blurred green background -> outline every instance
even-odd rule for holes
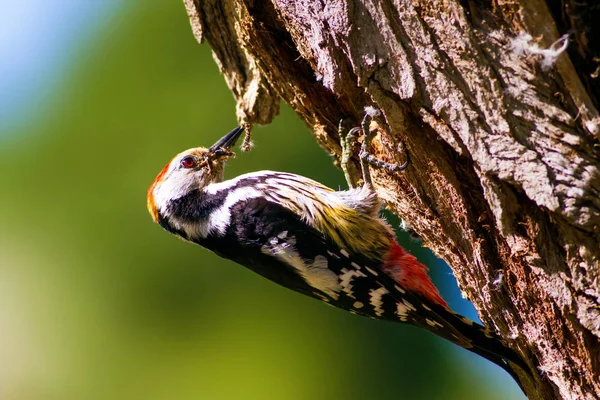
[[[209,145],[236,125],[233,100],[212,59],[208,45],[196,44],[181,1],[38,1],[3,3],[0,29],[0,400],[104,399],[523,399],[518,388],[503,371],[482,359],[415,328],[353,316],[277,286],[235,264],[170,236],[152,223],[145,206],[146,189],[170,157],[189,147]],[[300,173],[334,187],[345,187],[343,177],[301,121],[286,107],[272,125],[254,130],[255,149],[228,163],[228,177],[262,168]],[[402,241],[434,269],[434,277],[453,307],[474,318],[473,310],[461,297],[447,268],[406,237]]]

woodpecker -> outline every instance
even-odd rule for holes
[[[488,329],[452,311],[429,278],[426,267],[397,243],[392,228],[379,215],[381,204],[370,183],[344,191],[335,191],[311,179],[290,173],[267,171],[249,173],[224,181],[224,166],[243,128],[235,128],[209,148],[193,148],[178,154],[160,172],[148,190],[147,205],[153,220],[167,231],[189,242],[198,244],[225,258],[240,264],[278,284],[347,311],[372,318],[413,324],[482,356],[503,368],[519,383],[510,362],[527,369],[521,358]]]

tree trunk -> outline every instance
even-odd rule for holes
[[[600,7],[570,0],[352,0],[304,1],[284,0],[184,0],[196,38],[210,42],[216,60],[238,103],[238,119],[247,124],[267,124],[278,114],[280,98],[292,107],[311,129],[319,143],[339,161],[340,150],[337,126],[342,118],[357,126],[369,105],[382,112],[370,125],[377,133],[370,152],[389,163],[402,163],[408,153],[411,166],[401,173],[372,169],[374,184],[380,197],[422,237],[425,244],[450,265],[464,294],[474,304],[485,324],[495,329],[530,365],[534,380],[521,377],[527,396],[532,399],[600,399],[600,180],[598,156],[600,149],[600,119],[598,115],[600,34]],[[350,172],[356,180],[360,176],[357,157]]]

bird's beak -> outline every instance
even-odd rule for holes
[[[209,149],[209,154],[213,154],[218,153],[219,150],[230,150],[235,144],[237,140],[244,130],[245,129],[241,127],[237,127],[229,132],[212,146]]]

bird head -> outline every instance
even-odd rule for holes
[[[148,210],[156,223],[158,221],[159,213],[165,209],[170,201],[183,197],[192,191],[201,189],[212,183],[222,182],[224,175],[224,167],[227,159],[233,155],[232,148],[243,131],[242,127],[237,127],[223,137],[208,149],[200,147],[187,150],[174,157],[160,172],[148,190],[147,201]]]

